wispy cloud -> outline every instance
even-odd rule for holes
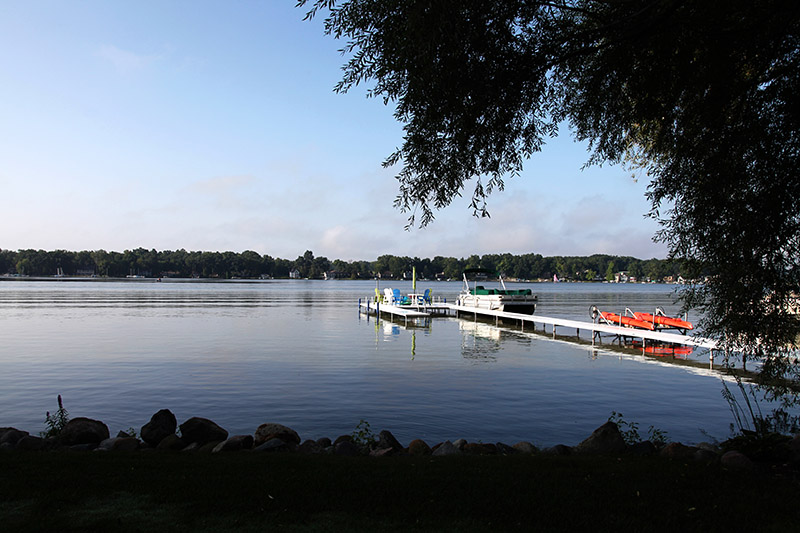
[[[257,208],[259,195],[254,192],[258,184],[258,180],[253,175],[231,175],[217,177],[196,181],[183,188],[186,196],[182,196],[181,203],[190,199],[212,205],[217,208],[224,210],[248,211]]]
[[[190,185],[189,189],[199,193],[214,195],[227,193],[238,190],[251,184],[256,181],[254,177],[250,175],[230,175],[211,178],[197,181]]]
[[[97,52],[98,56],[110,62],[118,72],[123,75],[129,75],[144,69],[162,57],[156,54],[152,55],[143,54],[139,54],[126,50],[121,49],[113,45],[103,44]]]

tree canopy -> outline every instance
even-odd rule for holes
[[[794,0],[732,0],[728,2],[669,0],[498,0],[490,2],[387,0],[299,0],[311,17],[324,12],[326,33],[346,40],[344,74],[334,90],[345,92],[357,84],[371,82],[370,94],[395,106],[395,117],[405,125],[402,143],[383,164],[400,166],[397,206],[410,214],[409,223],[427,224],[472,182],[472,207],[477,215],[486,215],[487,196],[503,187],[503,180],[520,173],[525,163],[567,122],[578,140],[589,142],[588,164],[620,163],[649,178],[650,215],[663,224],[655,238],[668,244],[671,257],[690,260],[714,276],[686,293],[686,304],[705,311],[705,332],[750,357],[765,360],[764,375],[784,375],[794,369],[784,351],[800,332],[800,322],[786,310],[800,290],[800,180],[798,176],[800,104],[800,4]]]
[[[660,259],[643,259],[598,254],[587,257],[546,257],[533,253],[514,255],[510,253],[475,255],[465,258],[443,257],[425,258],[389,255],[381,255],[374,261],[346,261],[339,259],[331,261],[308,250],[294,261],[260,254],[251,250],[238,253],[230,251],[224,252],[144,249],[138,248],[121,252],[100,250],[88,251],[0,250],[0,275],[50,277],[59,272],[61,276],[125,277],[129,275],[148,277],[209,278],[287,278],[291,270],[297,270],[302,278],[320,279],[329,274],[334,277],[353,279],[401,279],[409,277],[414,267],[420,279],[460,279],[463,270],[470,267],[481,267],[500,272],[505,278],[530,279],[551,279],[554,274],[563,280],[598,281],[600,272],[606,272],[606,279],[615,280],[618,273],[624,272],[640,281],[661,282],[685,278],[691,271],[692,265]]]

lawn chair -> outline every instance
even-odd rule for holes
[[[432,303],[432,293],[431,289],[427,288],[429,289],[425,289],[423,296],[423,304],[428,304]]]
[[[397,305],[406,305],[410,304],[408,297],[401,295],[399,289],[393,289],[393,297],[392,302]]]

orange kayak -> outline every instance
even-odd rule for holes
[[[655,315],[648,313],[643,313],[635,312],[634,315],[636,319],[652,323],[660,326],[677,328],[690,330],[693,329],[693,324],[687,321],[681,319],[659,315]]]
[[[655,330],[655,324],[652,322],[626,316],[621,316],[613,313],[605,312],[600,312],[600,316],[607,321],[615,325],[618,325],[651,330]]]

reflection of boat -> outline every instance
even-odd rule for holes
[[[482,274],[485,280],[487,274],[494,274],[494,272],[484,269],[466,269],[463,274],[464,286],[456,304],[463,307],[471,307],[482,309],[525,314],[533,314],[538,300],[537,296],[532,294],[530,289],[511,290],[506,288],[501,276],[497,275],[502,289],[487,289],[476,282],[470,289],[468,274]]]
[[[501,329],[479,322],[474,322],[466,320],[462,320],[458,322],[459,326],[459,330],[463,333],[467,333],[476,336],[496,341],[500,341],[501,337]]]
[[[500,351],[501,341],[501,329],[480,322],[464,321],[459,322],[459,330],[462,335],[461,352],[463,358],[475,361],[487,362],[496,361],[496,353]]]

